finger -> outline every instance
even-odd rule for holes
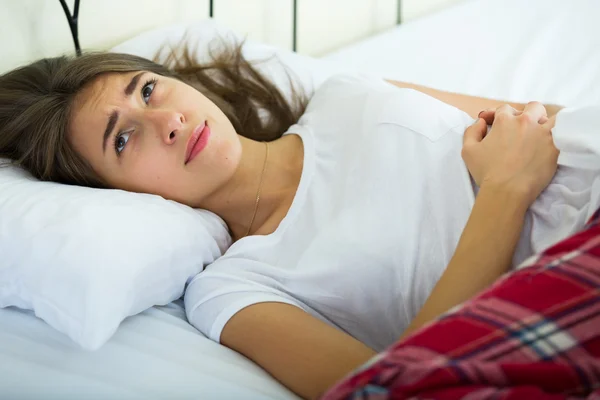
[[[478,115],[479,118],[483,118],[486,122],[488,125],[492,125],[494,121],[496,114],[497,108],[489,108],[481,111]],[[514,117],[522,114],[522,111],[519,111],[513,108],[512,107]]]
[[[478,114],[478,118],[480,118],[484,119],[487,125],[492,125],[494,120],[496,110],[494,109],[485,109],[487,110],[483,110]]]
[[[487,132],[487,125],[484,119],[478,118],[474,123],[465,130],[463,137],[463,145],[481,142],[485,136]]]
[[[507,104],[504,104],[496,109],[496,118],[501,115],[516,116],[520,115],[522,113],[517,110],[511,106]]]
[[[556,121],[556,115],[553,116],[547,119],[547,121],[543,123],[544,126],[550,129],[554,128]]]
[[[540,122],[543,118],[547,118],[547,112],[545,108],[542,103],[538,102],[528,102],[523,111],[523,114],[528,115],[532,121],[537,121],[539,124],[544,122]]]

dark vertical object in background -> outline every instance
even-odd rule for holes
[[[397,23],[398,25],[401,24],[402,20],[402,2],[401,0],[397,0]]]
[[[65,0],[59,0],[65,13],[71,32],[77,56],[81,55],[81,50],[79,42],[78,33],[78,22],[79,6],[80,0],[75,0],[74,7],[74,11],[72,16],[68,7]]]
[[[292,16],[293,20],[292,23],[292,48],[294,52],[297,52],[298,46],[298,0],[293,0],[293,5]],[[397,24],[401,24],[402,20],[402,0],[397,0]],[[214,16],[214,0],[209,0],[209,15],[212,19]]]
[[[298,6],[297,0],[293,0],[293,29],[292,36],[293,34],[292,40],[293,46],[292,44],[293,50],[295,53],[297,50],[297,30]]]
[[[60,0],[60,2],[67,18],[73,39],[77,56],[81,55],[81,52],[78,35],[78,17],[80,0],[75,0],[73,15],[71,15],[65,0]],[[292,15],[293,19],[292,40],[292,48],[295,53],[297,51],[298,37],[298,0],[293,0],[293,6]],[[402,0],[397,0],[397,24],[401,24],[402,16],[401,10]],[[209,0],[209,17],[214,19],[214,0]]]
[[[293,25],[292,34],[292,48],[295,53],[297,50],[297,34],[298,28],[297,24],[298,12],[298,0],[293,0],[293,5],[292,16],[293,20],[292,27]],[[214,19],[214,0],[209,0],[209,17]]]

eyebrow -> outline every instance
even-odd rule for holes
[[[103,153],[105,153],[106,149],[107,142],[118,121],[119,116],[119,112],[115,110],[110,114],[104,134],[103,139]],[[131,96],[136,88],[141,77],[146,72],[140,72],[134,76],[124,90],[125,97]]]

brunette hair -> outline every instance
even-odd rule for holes
[[[143,70],[177,79],[190,85],[200,91],[218,106],[229,119],[238,133],[253,140],[270,141],[277,139],[300,118],[308,102],[306,92],[290,80],[291,98],[286,97],[279,88],[242,55],[243,43],[223,44],[218,52],[213,51],[208,62],[198,63],[187,45],[170,51],[162,64],[138,56],[116,53],[90,53],[75,57],[64,56],[43,59],[0,76],[0,158],[6,158],[30,172],[33,176],[41,180],[101,188],[107,187],[86,161],[73,148],[67,139],[68,126],[73,109],[74,98],[87,85],[99,76],[108,73],[123,73]]]

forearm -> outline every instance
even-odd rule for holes
[[[512,107],[520,111],[524,110],[525,104],[498,100],[455,93],[443,91],[420,85],[409,83],[390,80],[388,82],[400,88],[408,88],[417,90],[464,111],[472,117],[476,119],[480,111],[490,108],[496,108],[504,104],[508,104]],[[549,117],[555,115],[563,106],[549,104],[545,106]]]
[[[522,229],[524,217],[527,207],[518,195],[504,189],[482,186],[476,200],[471,214],[459,241],[457,248],[449,264],[424,305],[402,336],[403,337],[455,306],[467,300],[491,284],[510,268],[512,257]]]
[[[551,104],[544,104],[545,109],[546,108],[549,119],[550,118],[556,115],[560,110],[564,108],[564,106],[557,105]]]

